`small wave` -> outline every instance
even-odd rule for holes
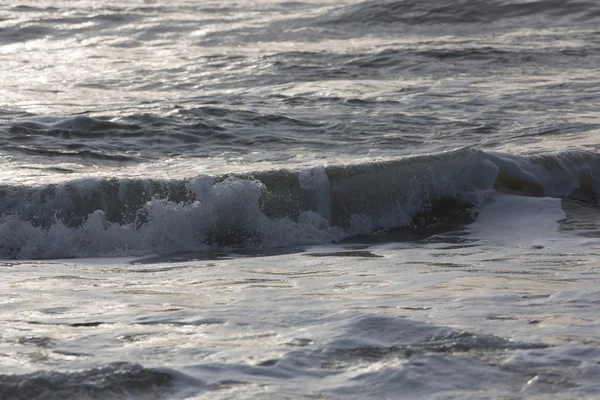
[[[551,45],[526,49],[500,45],[477,45],[470,43],[451,44],[439,42],[431,42],[416,47],[408,46],[392,47],[379,51],[365,51],[342,54],[327,54],[315,52],[288,52],[264,57],[278,73],[278,76],[286,77],[293,76],[296,81],[312,82],[316,79],[339,79],[347,77],[353,79],[360,77],[366,79],[397,74],[415,73],[421,75],[455,74],[475,64],[492,68],[523,67],[527,65],[546,66],[550,63],[557,67],[572,68],[574,61],[581,67],[594,68],[599,50],[596,46],[575,47],[562,50]],[[287,100],[288,104],[310,103],[299,96]],[[344,101],[348,105],[352,105],[352,99],[337,99]],[[324,100],[335,101],[334,97],[326,99],[318,99],[319,103]],[[414,123],[418,127],[418,120]],[[311,103],[316,100],[311,98]],[[365,99],[354,99],[360,101]]]
[[[7,258],[55,258],[94,256],[138,255],[161,252],[201,251],[210,245],[285,246],[332,242],[355,236],[405,227],[417,229],[424,225],[447,224],[448,218],[467,213],[493,191],[517,195],[565,198],[575,195],[593,197],[599,192],[600,155],[592,152],[576,151],[528,156],[518,156],[467,149],[389,161],[293,170],[282,169],[220,176],[200,176],[189,180],[108,179],[86,179],[41,186],[0,186],[0,256]]]
[[[25,121],[17,123],[9,127],[8,131],[11,135],[13,140],[17,141],[31,139],[37,137],[56,137],[65,139],[76,138],[90,138],[92,139],[115,136],[141,136],[143,128],[139,125],[113,122],[111,121],[83,116],[77,116],[77,117],[61,120],[55,123],[45,123],[30,121]]]
[[[299,145],[309,135],[326,131],[324,125],[307,119],[294,118],[279,114],[263,113],[241,109],[206,106],[186,109],[176,108],[166,115],[140,114],[110,120],[85,116],[80,116],[50,121],[23,120],[6,127],[4,133],[0,125],[0,146],[13,153],[35,156],[89,160],[100,162],[137,162],[180,154],[203,155],[212,151],[220,154],[224,150],[238,152],[248,152],[257,145]]]
[[[81,146],[71,146],[67,149],[44,149],[37,146],[26,146],[22,145],[18,146],[9,145],[4,147],[5,150],[33,156],[59,157],[63,159],[72,158],[76,158],[80,160],[111,161],[109,162],[131,162],[136,161],[136,157],[135,157],[117,152],[113,153],[100,150],[80,149]]]
[[[0,43],[5,44],[17,42],[21,42],[43,38],[48,34],[53,31],[49,28],[38,26],[26,26],[24,27],[6,27],[0,28]]]
[[[168,373],[152,369],[145,368],[139,365],[122,362],[123,363],[113,363],[99,368],[78,372],[67,373],[48,371],[42,371],[24,375],[0,375],[0,398],[20,400],[46,399],[128,399],[133,397],[151,399],[164,398],[171,390],[172,377]]]
[[[524,351],[529,350],[541,351],[552,346],[544,343],[511,341],[494,335],[456,330],[449,327],[424,323],[401,317],[367,314],[364,314],[349,318],[342,322],[329,322],[329,328],[335,328],[337,333],[332,340],[322,341],[314,337],[297,338],[291,343],[299,348],[278,359],[267,359],[257,365],[262,368],[278,367],[278,371],[292,371],[298,376],[318,368],[347,372],[375,363],[380,367],[352,378],[362,383],[378,376],[383,379],[389,372],[412,375],[412,368],[425,368],[429,371],[437,365],[442,370],[447,370],[448,366],[466,358],[487,360],[488,364],[496,354],[504,354],[518,350]],[[391,368],[381,368],[381,364],[388,364]],[[398,368],[398,361],[403,364]]]
[[[533,22],[535,19],[556,20],[567,18],[578,21],[592,20],[598,17],[599,9],[597,3],[587,1],[541,0],[522,2],[502,0],[445,0],[441,1],[431,0],[422,1],[418,0],[397,0],[393,1],[366,1],[339,9],[333,12],[326,21],[327,24],[349,24],[386,25],[398,23],[409,25],[460,24],[488,23],[507,19],[526,18]]]
[[[133,162],[138,160],[138,154],[132,153],[131,138],[138,138],[144,134],[143,127],[134,124],[114,122],[107,120],[85,116],[78,116],[49,123],[24,120],[8,127],[6,134],[0,135],[0,145],[7,151],[18,154],[23,154],[32,156],[51,157],[62,159],[74,159],[113,162]]]
[[[366,354],[370,356],[382,357],[394,352],[417,351],[436,353],[450,353],[467,352],[475,350],[488,351],[515,349],[525,349],[548,348],[548,344],[538,343],[522,343],[509,340],[491,334],[480,334],[419,322],[404,318],[376,315],[362,315],[355,319],[347,326],[344,335],[328,344],[327,352],[333,354],[340,354],[356,356],[362,356]]]

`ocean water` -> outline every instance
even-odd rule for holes
[[[84,0],[13,0],[0,3],[0,399],[600,399],[600,130],[600,4],[591,0],[302,0],[298,1]]]

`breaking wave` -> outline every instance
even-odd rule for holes
[[[186,251],[201,251],[213,245],[229,245],[277,247],[332,242],[355,236],[404,227],[435,226],[439,221],[468,213],[494,191],[526,196],[573,197],[590,200],[599,192],[600,155],[592,152],[577,151],[526,156],[491,153],[473,149],[460,149],[451,152],[351,165],[338,165],[297,170],[282,169],[221,176],[200,176],[186,180],[120,179],[116,178],[76,180],[41,186],[0,186],[0,256],[4,258],[55,258],[101,256],[117,256]]]

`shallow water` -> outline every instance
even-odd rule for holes
[[[23,1],[0,5],[0,308],[0,399],[151,398],[457,398],[596,398],[599,391],[598,271],[599,237],[598,73],[599,57],[598,4],[586,0],[334,1],[193,2],[189,1]]]

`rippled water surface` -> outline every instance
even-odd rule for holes
[[[593,135],[597,130],[599,37],[597,29],[598,6],[594,2],[469,0],[459,2],[413,1],[349,2],[190,2],[56,2],[14,3],[2,6],[1,47],[3,85],[0,105],[4,169],[26,181],[31,174],[65,180],[65,173],[89,174],[194,175],[201,171],[221,172],[241,169],[322,164],[441,151],[464,146],[503,150],[540,151],[596,147]],[[52,168],[42,162],[50,156],[54,160]]]
[[[599,396],[598,261],[600,170],[599,145],[600,6],[594,1],[568,0],[226,1],[15,1],[0,3],[0,327],[0,399],[137,398],[594,398]]]

